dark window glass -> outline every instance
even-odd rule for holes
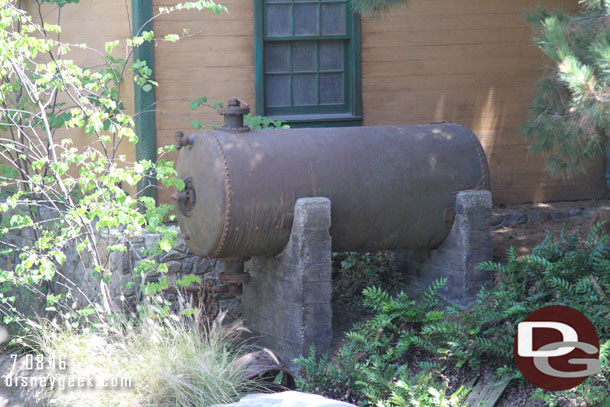
[[[294,74],[293,77],[293,101],[294,105],[316,105],[316,78],[315,74]]]
[[[341,103],[343,100],[343,73],[324,73],[320,75],[320,104],[328,104]]]
[[[287,36],[291,34],[291,20],[290,16],[291,12],[291,5],[269,5],[267,8],[267,34],[270,36]]]
[[[268,106],[290,106],[290,75],[267,75],[265,81],[265,99]]]
[[[264,92],[264,113],[270,115],[332,113],[351,113],[352,87],[352,77],[354,70],[351,66],[350,51],[352,28],[349,0],[257,0],[262,2],[263,26],[262,55],[264,59],[262,66],[262,84],[257,85],[257,92]]]
[[[340,34],[345,34],[345,4],[341,3],[335,4],[333,3],[321,4],[321,34],[325,35]]]
[[[344,54],[343,49],[343,41],[324,41],[320,42],[319,49],[319,63],[321,71],[334,70],[343,70],[343,58]]]
[[[301,35],[316,35],[318,32],[318,8],[317,4],[299,4],[294,6],[294,34],[298,36]]]
[[[292,68],[293,72],[316,72],[316,42],[312,41],[295,41],[292,46],[293,51],[292,54]]]
[[[277,72],[288,72],[290,68],[290,43],[286,42],[269,42],[265,48],[265,59],[264,64],[266,73]]]

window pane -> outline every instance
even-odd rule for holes
[[[315,74],[294,74],[293,77],[293,97],[294,105],[312,105],[316,104],[316,97]]]
[[[319,62],[320,70],[343,70],[343,41],[319,41]]]
[[[289,66],[290,44],[287,42],[266,42],[265,45],[264,59],[265,71],[266,73],[275,72],[289,72]]]
[[[345,4],[339,3],[340,4],[327,3],[321,5],[321,34],[332,35],[345,34]]]
[[[293,62],[292,68],[293,72],[316,72],[315,63],[315,42],[311,41],[295,41],[293,43],[292,64]]]
[[[320,76],[320,104],[338,104],[344,102],[343,97],[343,73],[321,73]]]
[[[291,35],[290,17],[291,9],[291,5],[267,5],[267,17],[266,21],[267,25],[267,34],[270,36],[280,36]]]
[[[294,6],[294,15],[295,35],[315,35],[318,33],[317,24],[318,21],[317,6],[316,4],[301,4]]]
[[[290,105],[289,80],[289,75],[265,75],[265,98],[266,106],[286,106]]]

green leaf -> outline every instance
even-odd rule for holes
[[[168,252],[171,250],[172,246],[170,242],[166,240],[161,240],[159,243],[159,248],[164,251],[167,252]]]
[[[64,264],[66,260],[66,256],[64,253],[60,252],[56,252],[54,255],[56,260],[58,263],[58,264],[62,265]]]
[[[152,40],[154,37],[154,32],[152,31],[144,31],[141,36],[142,36],[143,39],[148,42],[152,41]]]
[[[178,286],[185,287],[189,286],[193,283],[201,283],[201,278],[200,276],[192,275],[187,275],[182,278],[183,279],[177,280],[176,279],[176,283]]]
[[[194,100],[190,102],[190,107],[192,110],[196,110],[202,103],[206,103],[207,101],[207,97],[204,96],[204,97],[199,98]]]
[[[108,42],[105,43],[105,49],[108,54],[110,54],[113,50],[119,43],[119,42],[117,39],[116,41]]]
[[[200,121],[196,120],[192,120],[191,122],[194,128],[198,130],[202,128],[202,123]]]

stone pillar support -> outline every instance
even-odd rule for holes
[[[289,365],[293,366],[292,360],[308,353],[311,345],[315,345],[318,354],[329,351],[332,338],[332,315],[331,302],[332,286],[331,275],[332,271],[331,238],[329,232],[331,221],[331,201],[326,198],[302,198],[297,200],[294,210],[292,230],[288,243],[282,253],[273,258],[255,257],[245,263],[245,271],[250,274],[250,282],[243,284],[242,304],[245,323],[259,344],[273,351]]]
[[[472,302],[483,285],[493,281],[493,276],[491,272],[478,270],[476,266],[482,262],[492,260],[491,220],[492,200],[490,191],[484,190],[468,190],[458,192],[456,196],[456,216],[451,231],[441,246],[433,250],[408,250],[400,252],[398,256],[399,267],[406,270],[407,292],[415,294],[427,288],[432,281],[444,277],[448,278],[448,283],[440,292],[441,296],[453,303],[464,306]]]

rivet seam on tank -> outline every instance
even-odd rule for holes
[[[226,156],[221,144],[216,135],[212,133],[212,136],[216,143],[217,148],[222,160],[224,168],[223,175],[226,187],[225,188],[225,215],[224,226],[218,247],[211,256],[213,258],[217,258],[220,254],[223,248],[230,228],[231,214],[231,199],[233,194],[230,182],[230,176]]]

